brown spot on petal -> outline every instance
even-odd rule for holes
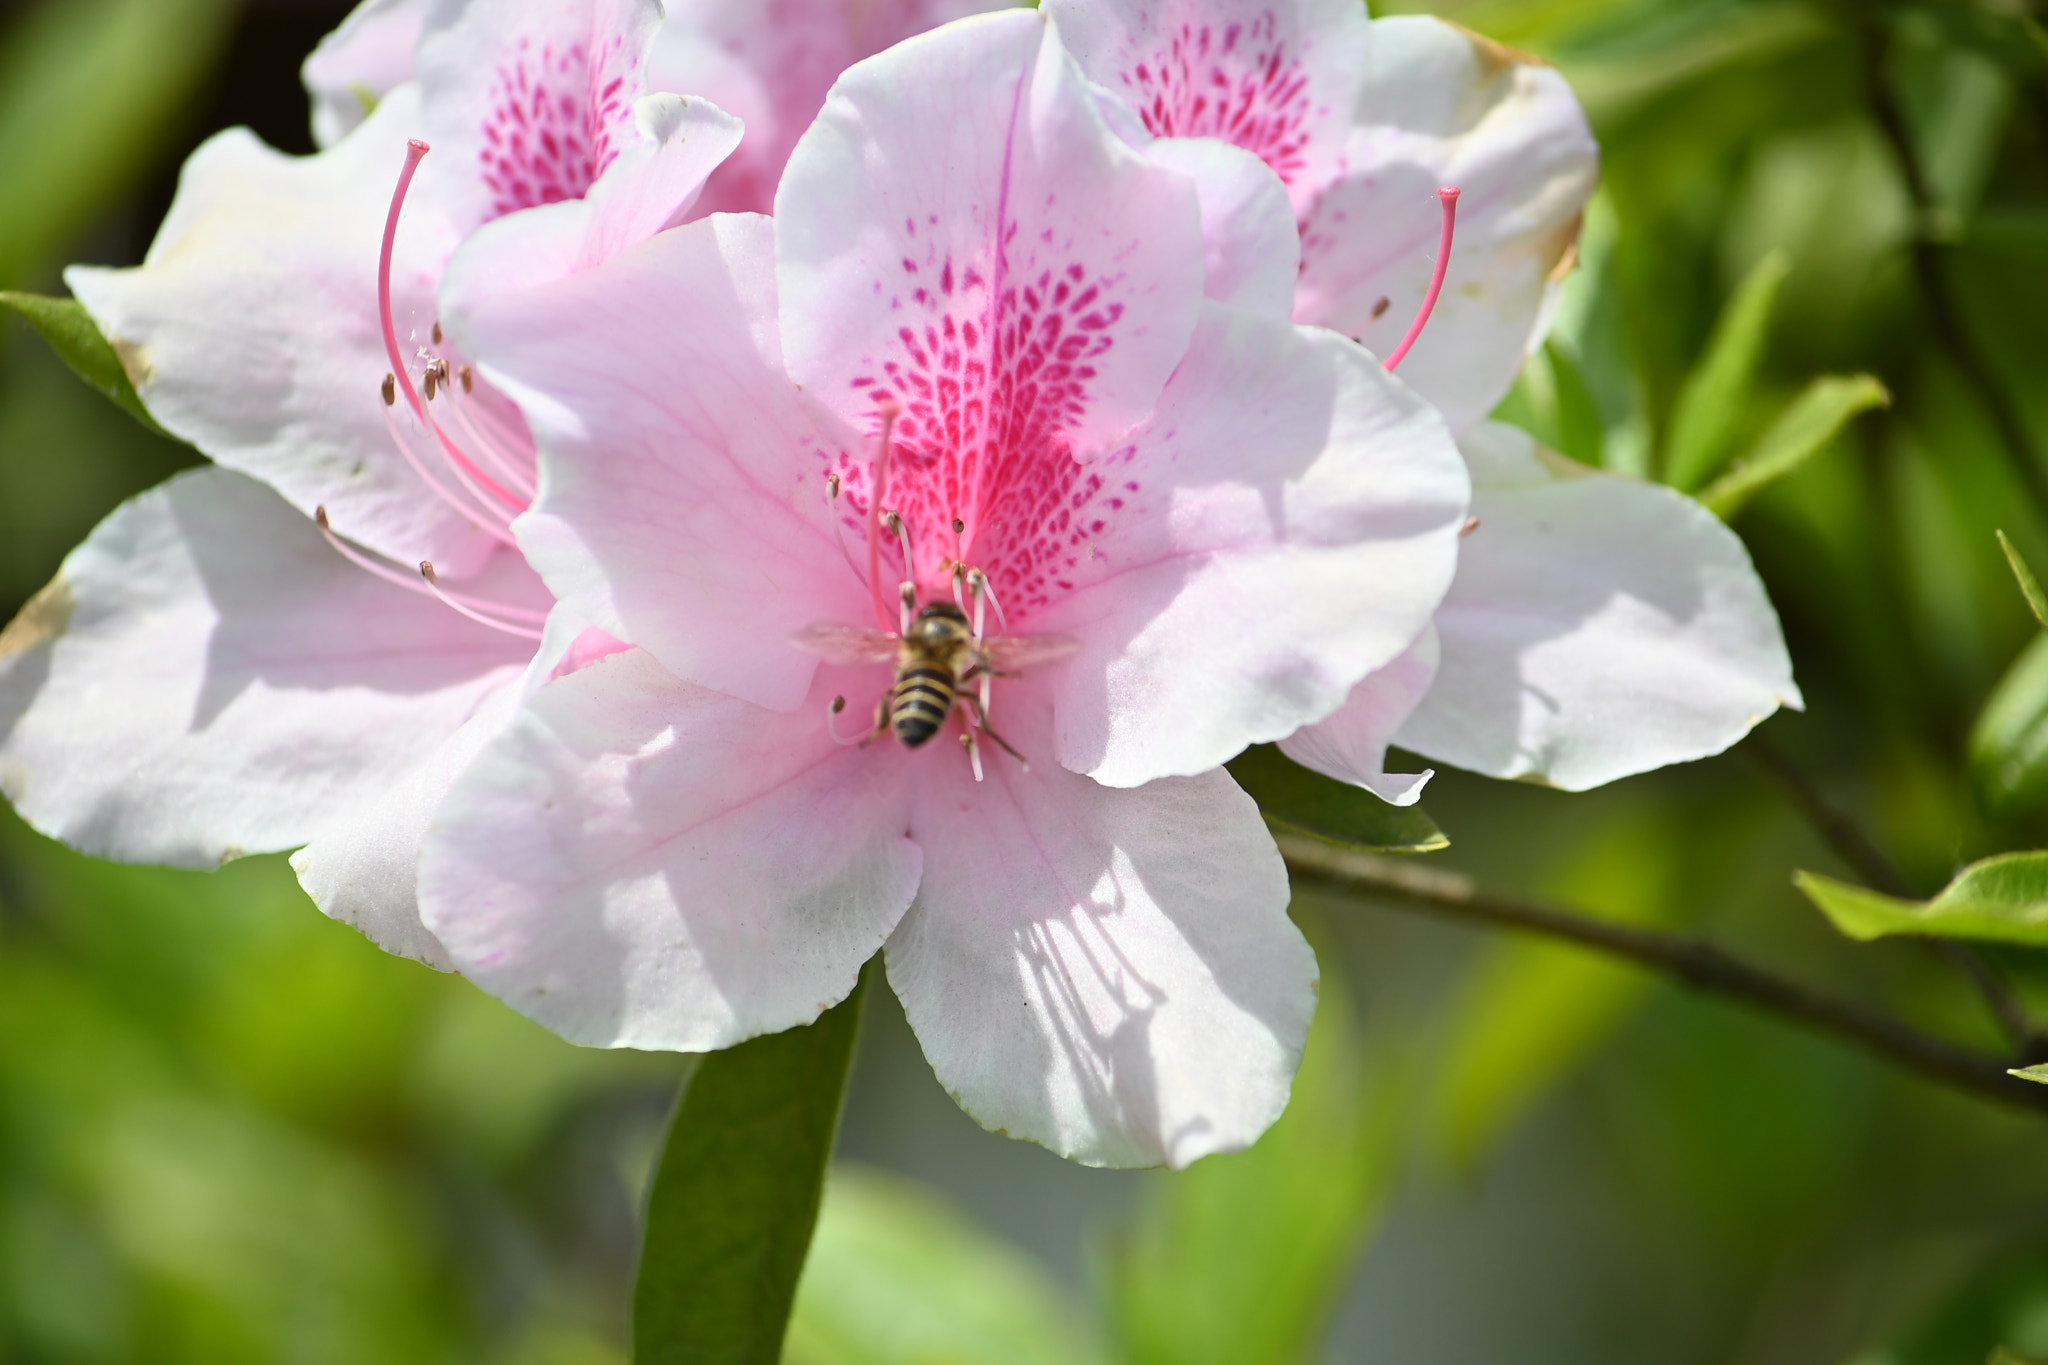
[[[1454,21],[1438,20],[1459,33],[1471,43],[1484,74],[1490,79],[1503,75],[1519,65],[1546,67],[1548,63],[1530,53],[1510,47]]]
[[[153,378],[154,372],[147,348],[120,338],[110,338],[111,345],[131,384],[140,392]]]
[[[74,605],[74,597],[68,583],[60,573],[22,608],[20,612],[0,633],[0,663],[37,649],[63,635],[68,628]]]
[[[1576,215],[1553,236],[1539,244],[1539,259],[1547,259],[1553,262],[1547,278],[1551,284],[1561,283],[1579,265],[1579,243],[1583,225],[1583,213]]]

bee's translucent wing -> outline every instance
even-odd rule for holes
[[[1031,635],[1001,636],[983,640],[981,646],[995,672],[1005,674],[1017,672],[1033,666],[1050,663],[1067,657],[1078,650],[1079,642],[1065,635]]]
[[[832,623],[821,623],[808,626],[792,635],[792,641],[799,649],[836,664],[848,665],[892,662],[896,657],[900,642],[898,637],[892,633]]]

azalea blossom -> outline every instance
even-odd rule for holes
[[[1572,265],[1582,211],[1597,179],[1598,150],[1570,88],[1556,70],[1457,26],[1422,16],[1370,20],[1354,0],[1044,0],[1085,70],[1140,126],[1126,135],[1174,142],[1219,139],[1258,154],[1284,183],[1302,234],[1294,318],[1338,329],[1400,364],[1400,376],[1439,407],[1462,441],[1474,476],[1474,520],[1446,606],[1396,663],[1362,683],[1343,711],[1282,745],[1295,759],[1404,805],[1417,799],[1428,774],[1386,774],[1389,743],[1474,771],[1577,789],[1726,748],[1782,704],[1801,705],[1775,614],[1739,540],[1701,506],[1670,490],[1574,465],[1510,429],[1484,424],[1547,329],[1553,298]],[[1411,353],[1397,349],[1422,299],[1446,275],[1449,283]],[[1455,247],[1439,253],[1438,187],[1457,187]]]
[[[367,119],[329,150],[305,159],[276,154],[243,129],[217,135],[194,154],[146,262],[137,270],[71,269],[66,279],[121,355],[153,416],[213,459],[118,508],[77,551],[0,648],[0,786],[36,828],[96,855],[193,867],[285,847],[313,899],[390,950],[446,966],[445,953],[418,921],[413,880],[418,838],[444,784],[528,686],[607,643],[560,613],[508,530],[537,488],[533,441],[515,408],[483,381],[436,320],[444,267],[460,242],[498,230],[527,243],[521,270],[493,282],[507,289],[578,268],[676,221],[740,134],[737,121],[701,100],[645,93],[644,55],[661,14],[654,0],[482,0],[433,6],[410,55],[419,80],[387,90]]]
[[[795,141],[815,118],[832,83],[853,63],[950,20],[1013,5],[1017,0],[666,0],[666,17],[647,59],[649,88],[699,95],[744,121],[746,140],[716,171],[694,211],[770,211],[777,183]],[[414,78],[413,45],[433,0],[366,0],[307,59],[302,75],[313,100],[315,142],[324,147],[337,142],[386,92]]]
[[[436,813],[421,859],[421,912],[466,976],[578,1043],[703,1051],[805,1022],[846,995],[877,950],[940,1081],[982,1123],[1092,1164],[1181,1164],[1253,1141],[1282,1108],[1315,999],[1314,956],[1287,917],[1286,873],[1255,806],[1217,765],[1325,715],[1420,632],[1450,581],[1469,490],[1463,465],[1439,416],[1347,337],[1287,320],[1292,226],[1278,182],[1235,148],[1145,154],[1117,135],[1042,12],[968,18],[849,70],[791,156],[772,218],[724,214],[669,232],[555,284],[451,307],[451,328],[534,425],[547,475],[519,539],[564,606],[634,647],[547,684],[480,754]],[[931,622],[975,641],[948,674],[896,659]]]

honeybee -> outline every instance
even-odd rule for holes
[[[962,737],[979,773],[972,733],[981,732],[1021,762],[1023,757],[987,725],[988,689],[991,678],[1011,676],[1025,667],[1064,658],[1078,648],[1074,641],[1058,635],[982,636],[961,606],[939,600],[907,612],[901,634],[829,624],[811,626],[796,636],[797,646],[836,664],[894,663],[896,675],[877,706],[874,726],[863,743],[891,732],[906,749],[916,749],[931,740],[943,727],[957,704],[965,709],[972,729]],[[834,699],[835,716],[844,699]]]

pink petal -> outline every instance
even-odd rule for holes
[[[260,484],[227,470],[205,468],[180,475],[117,509],[69,558],[45,597],[47,629],[10,633],[0,651],[0,782],[25,818],[50,835],[97,856],[196,867],[321,840],[406,784],[422,761],[519,677],[532,646],[467,621],[439,603],[383,583],[342,560],[311,524]],[[482,581],[508,593],[533,577],[508,554]],[[387,945],[423,954],[395,930]]]
[[[1386,751],[1394,736],[1423,699],[1436,674],[1441,650],[1434,629],[1425,632],[1407,651],[1360,682],[1336,713],[1280,742],[1279,748],[1298,763],[1344,782],[1367,788],[1394,806],[1414,805],[1432,773],[1392,774],[1385,771]]]
[[[1332,334],[1213,305],[1153,419],[1123,448],[1088,471],[1086,500],[1073,515],[1076,545],[1055,570],[1054,586],[1064,590],[1028,628],[1072,635],[1082,650],[1050,675],[1058,689],[1059,761],[1117,787],[1212,768],[1251,743],[1278,739],[1333,712],[1362,677],[1397,657],[1426,627],[1453,575],[1470,486],[1462,462],[1436,414],[1359,348]]]
[[[1419,309],[1434,268],[1440,216],[1436,190],[1459,186],[1457,237],[1446,287],[1422,337],[1402,364],[1401,377],[1441,408],[1459,433],[1486,416],[1509,389],[1527,351],[1541,339],[1545,297],[1572,262],[1581,213],[1598,175],[1598,150],[1570,87],[1556,71],[1459,28],[1423,16],[1374,20],[1367,78],[1344,177],[1329,187],[1304,217],[1297,319],[1344,331],[1384,356],[1402,337]]]
[[[512,211],[583,197],[634,137],[634,104],[644,91],[642,66],[662,13],[657,0],[451,0],[435,7],[420,41],[417,60],[429,137],[440,159],[456,167],[449,175],[449,209],[464,231]]]
[[[1196,195],[1186,179],[1152,167],[1111,132],[1048,22],[1037,14],[1017,11],[965,21],[905,43],[848,71],[791,158],[775,204],[784,342],[792,376],[851,433],[874,435],[883,404],[899,403],[906,475],[933,460],[919,532],[934,535],[955,516],[966,518],[970,540],[998,499],[1042,496],[1075,458],[1101,453],[1148,413],[1189,342],[1201,296],[1203,255]]]
[[[1185,1165],[1208,1153],[1238,1149],[1255,1140],[1283,1108],[1314,1006],[1316,970],[1313,954],[1288,918],[1286,872],[1253,804],[1221,771],[1117,791],[1044,762],[1027,771],[997,755],[980,785],[952,754],[923,768],[911,831],[924,855],[924,883],[888,945],[888,974],[940,1082],[983,1125],[1095,1166]],[[1050,736],[1041,698],[1005,708],[996,721],[1028,753],[1041,753]]]
[[[302,65],[302,80],[312,100],[312,125],[315,145],[323,149],[334,146],[364,119],[372,106],[399,85],[414,79],[414,54],[429,0],[363,0],[335,30],[326,35]]]
[[[521,402],[550,461],[542,497],[517,527],[523,548],[561,600],[610,634],[646,647],[679,677],[783,710],[797,705],[807,693],[816,661],[792,648],[789,637],[816,620],[868,621],[867,591],[831,535],[824,475],[839,452],[824,446],[779,363],[770,228],[763,218],[721,215],[660,235],[600,267],[551,285],[478,305],[464,325],[486,374]]]
[[[1363,8],[1354,0],[1163,0],[1141,5],[1111,0],[1044,0],[1043,9],[1057,20],[1069,47],[1092,79],[1119,95],[1157,137],[1216,138],[1259,155],[1285,182],[1297,213],[1305,212],[1319,191],[1343,170],[1344,147],[1364,61],[1367,24]]]
[[[676,681],[643,651],[632,650],[550,683],[467,771],[441,806],[421,860],[422,916],[470,979],[575,1042],[701,1052],[808,1022],[840,999],[904,913],[919,880],[920,852],[904,835],[903,764],[892,751],[837,747],[826,734],[820,694],[816,722],[806,723]]]

